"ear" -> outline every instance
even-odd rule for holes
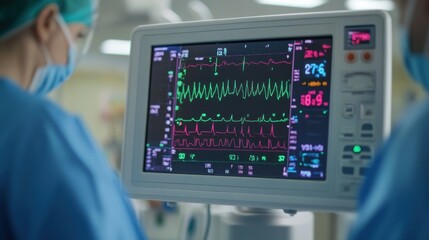
[[[56,22],[56,17],[59,12],[58,8],[56,4],[48,4],[40,11],[35,21],[34,29],[34,33],[36,40],[42,43],[46,43],[55,32],[58,27],[57,23]]]

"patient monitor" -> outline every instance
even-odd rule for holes
[[[387,14],[380,11],[358,11],[266,16],[171,24],[142,26],[135,29],[132,39],[123,157],[122,178],[129,193],[134,197],[150,199],[298,210],[333,210],[346,211],[355,209],[358,190],[378,147],[390,129],[391,55],[391,22]]]

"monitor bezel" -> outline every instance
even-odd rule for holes
[[[296,209],[354,209],[356,200],[352,197],[338,197],[337,191],[334,184],[339,176],[338,169],[338,159],[332,161],[328,159],[326,167],[326,180],[322,181],[287,179],[269,179],[246,177],[213,176],[157,173],[143,171],[145,129],[148,106],[149,83],[152,47],[163,45],[177,45],[219,41],[260,40],[276,38],[301,38],[319,36],[332,36],[333,44],[331,63],[344,61],[344,56],[336,49],[343,48],[344,24],[340,22],[335,23],[333,17],[340,17],[355,18],[360,25],[365,24],[364,15],[378,18],[377,23],[372,23],[378,26],[379,36],[389,32],[389,19],[386,13],[379,11],[367,11],[365,12],[346,12],[309,14],[315,18],[319,18],[318,23],[304,14],[291,15],[286,17],[289,21],[285,21],[285,16],[259,17],[216,21],[215,23],[203,22],[186,24],[175,24],[175,33],[172,33],[169,25],[159,25],[139,28],[134,31],[131,54],[129,92],[127,106],[126,122],[124,147],[123,178],[128,189],[133,196],[173,201],[210,202],[208,203],[281,208],[286,205]],[[339,136],[340,132],[337,127],[339,123],[338,117],[341,113],[341,100],[333,93],[340,92],[341,71],[336,71],[332,63],[331,75],[331,102],[329,114],[329,136]],[[330,137],[328,141],[329,148],[326,154],[334,158],[341,149],[334,144],[334,139]],[[389,47],[389,39],[376,38],[376,45]],[[386,135],[389,127],[386,123],[383,128],[378,130],[377,135]],[[384,103],[388,102],[388,94],[384,93],[377,99]],[[389,65],[379,75],[389,77]],[[377,88],[384,87],[389,92],[389,87],[381,83]],[[389,51],[383,53],[389,60]],[[384,109],[383,114],[389,114],[388,109]],[[136,119],[142,119],[141,125],[137,123]],[[310,205],[308,201],[316,201]],[[243,202],[244,197],[249,200]],[[310,28],[312,32],[308,34]]]

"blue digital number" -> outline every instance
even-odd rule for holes
[[[307,63],[309,64],[305,64],[305,74],[313,76],[317,78],[326,77],[325,64],[326,63],[319,63],[321,64],[313,63]]]

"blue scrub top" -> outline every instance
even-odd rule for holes
[[[115,174],[110,168],[105,158],[78,118],[70,115],[45,98],[25,92],[12,81],[0,77],[0,217],[0,239],[141,239],[145,239],[142,233],[134,212]]]
[[[357,217],[349,236],[349,240],[378,240],[382,239],[391,240],[407,239],[418,240],[429,240],[429,99],[409,111],[396,127],[389,138],[382,147],[375,159],[361,190]]]

